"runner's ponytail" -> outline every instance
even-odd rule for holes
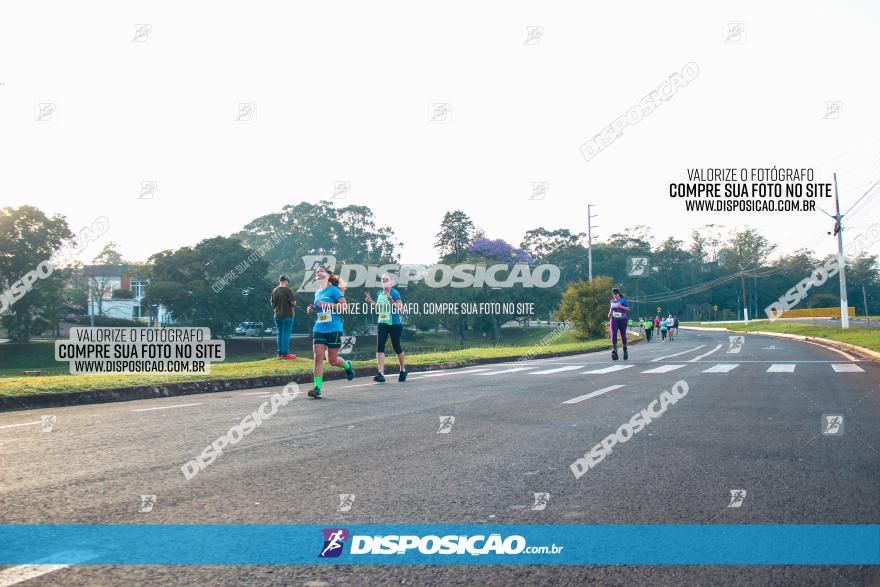
[[[348,285],[343,281],[339,275],[333,274],[331,270],[328,267],[324,266],[323,267],[328,274],[328,283],[339,288],[344,294]]]

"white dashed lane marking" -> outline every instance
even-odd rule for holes
[[[564,404],[575,404],[620,388],[625,387],[625,385],[614,385],[583,395],[561,402]]]
[[[739,366],[739,364],[733,364],[728,363],[724,364],[718,364],[711,367],[701,372],[705,373],[727,373],[731,371]]]
[[[718,344],[717,346],[710,351],[707,352],[691,359],[690,360],[689,362],[696,362],[705,357],[714,353],[724,346],[722,344]]]
[[[677,353],[661,356],[651,360],[653,362],[657,362],[665,359],[674,357],[678,356],[698,350],[705,347],[707,345],[699,345],[699,346],[686,350]]]
[[[772,364],[767,370],[768,373],[792,373],[795,371],[796,365],[794,364]]]
[[[158,410],[171,409],[183,407],[187,407],[199,405],[204,405],[201,401],[200,403],[182,404],[178,405],[157,407],[150,408],[146,408],[131,410],[134,412],[153,411]]]
[[[640,372],[646,374],[664,373],[676,370],[686,366],[682,364],[667,364],[658,367]]]
[[[43,423],[41,421],[37,421],[35,422],[24,423],[18,424],[6,425],[0,426],[0,429],[12,428],[16,427],[29,426]]]

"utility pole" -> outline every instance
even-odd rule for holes
[[[592,204],[588,204],[588,277],[589,281],[592,281],[592,242],[593,238],[592,233],[592,228],[597,228],[597,226],[592,225],[592,218],[597,217],[591,213],[591,208],[596,206]]]
[[[845,271],[845,259],[843,253],[843,242],[842,235],[843,231],[842,220],[843,216],[840,212],[836,172],[833,175],[834,180],[836,213],[834,217],[836,224],[834,229],[838,240],[838,252],[839,272],[840,294],[841,320],[841,329],[849,329],[848,305]]]
[[[870,320],[868,310],[866,290],[866,286],[862,285],[863,296],[863,300],[865,313],[866,323],[866,328],[870,330]]]

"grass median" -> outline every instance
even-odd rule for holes
[[[851,324],[850,328],[845,330],[839,327],[808,324],[797,322],[789,322],[762,320],[750,321],[748,327],[741,323],[728,323],[715,325],[709,324],[695,323],[691,324],[703,328],[711,328],[726,329],[739,332],[753,332],[758,331],[783,333],[811,337],[823,338],[867,348],[876,351],[880,351],[880,329],[867,329],[864,324]]]
[[[312,373],[312,357],[305,357],[292,360],[282,360],[275,357],[262,360],[213,364],[209,374],[171,374],[167,375],[145,374],[57,375],[10,377],[0,378],[0,396],[21,396],[146,386],[158,386],[170,383],[235,379],[275,375],[298,375]],[[611,347],[608,338],[581,342],[563,342],[543,346],[539,350],[534,346],[504,346],[472,348],[443,352],[407,355],[407,365],[414,368],[444,363],[464,363],[475,360],[522,356],[532,353],[549,354],[596,350]],[[353,361],[355,369],[375,366],[375,360]],[[390,366],[396,366],[396,358],[390,353],[385,362]]]

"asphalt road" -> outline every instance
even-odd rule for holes
[[[402,523],[654,524],[671,523],[880,523],[880,367],[813,344],[746,335],[741,345],[731,343],[729,333],[683,331],[674,342],[636,345],[626,363],[598,353],[532,362],[522,371],[509,364],[412,375],[407,383],[373,384],[369,378],[326,383],[323,401],[308,400],[303,393],[189,482],[179,467],[262,403],[276,388],[0,414],[0,508],[4,523],[315,524]],[[26,585],[196,584],[201,585],[530,584],[756,584],[880,584],[878,567],[557,566],[465,567],[264,566],[235,567],[79,566],[43,570]],[[679,380],[687,381],[688,395],[578,480],[568,468],[573,461]],[[844,415],[843,434],[823,435],[823,413]],[[0,568],[0,587],[27,576],[20,568]],[[532,511],[534,492],[551,494],[545,510]],[[340,493],[356,495],[350,512],[338,512]],[[730,490],[746,490],[741,507],[730,507]],[[138,512],[144,494],[157,496],[151,512]],[[56,416],[52,432],[41,432],[41,416]],[[438,433],[442,417],[455,416],[450,433]]]

